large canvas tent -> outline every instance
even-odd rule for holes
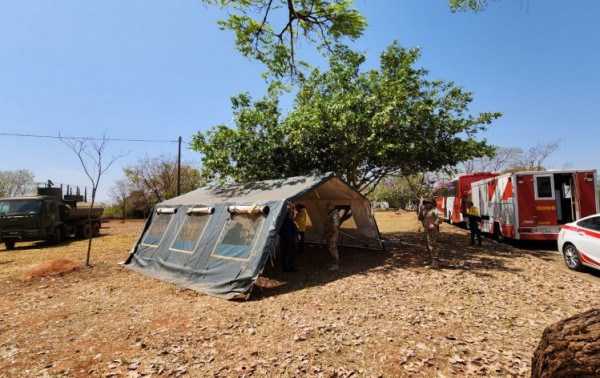
[[[382,246],[378,230],[367,199],[336,176],[330,174],[321,176],[297,177],[238,185],[222,185],[202,188],[157,204],[148,220],[140,237],[134,246],[125,266],[140,273],[208,294],[229,299],[236,298],[246,298],[264,268],[270,254],[274,253],[278,232],[286,214],[288,201],[305,205],[308,216],[306,241],[320,244],[326,215],[325,203],[332,202],[337,208],[352,209],[352,216],[340,226],[338,245],[381,250]]]

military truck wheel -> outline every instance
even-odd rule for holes
[[[62,236],[62,232],[60,227],[56,227],[51,239],[51,243],[55,245],[59,245],[63,238]]]
[[[100,235],[100,230],[101,226],[99,222],[94,222],[93,227],[93,236],[96,237]]]
[[[90,223],[86,223],[83,227],[83,237],[87,239],[88,239],[93,236],[93,231],[92,224]]]
[[[6,250],[11,250],[15,248],[15,241],[13,240],[8,240],[4,242],[6,243],[5,244]]]

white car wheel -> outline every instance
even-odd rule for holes
[[[566,244],[563,248],[563,252],[565,263],[569,269],[576,270],[581,270],[582,266],[579,256],[579,253],[576,247],[572,244]]]

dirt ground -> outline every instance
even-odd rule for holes
[[[534,254],[485,239],[483,247],[468,246],[466,231],[444,224],[440,237],[442,269],[430,270],[422,266],[422,239],[414,213],[377,212],[379,229],[389,241],[389,253],[340,248],[341,268],[339,272],[326,271],[327,252],[319,247],[308,248],[299,258],[299,273],[284,273],[269,265],[249,301],[228,301],[200,294],[132,272],[116,264],[126,259],[144,223],[112,221],[104,225],[101,236],[93,241],[92,268],[81,268],[62,275],[24,280],[21,276],[46,262],[64,258],[83,266],[87,241],[74,241],[54,247],[43,243],[19,243],[14,251],[0,250],[0,377],[92,376],[97,377],[187,376],[194,377],[306,376],[323,377],[374,377],[529,376],[532,354],[545,326],[598,305],[600,286],[560,269]]]

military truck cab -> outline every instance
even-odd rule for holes
[[[58,244],[66,237],[73,236],[89,238],[100,234],[102,208],[98,207],[78,207],[78,203],[82,202],[84,197],[77,195],[62,195],[62,188],[38,188],[38,195],[34,196],[7,198],[0,198],[0,242],[4,242],[7,250],[13,249],[16,242],[26,241],[49,240],[53,243]]]

